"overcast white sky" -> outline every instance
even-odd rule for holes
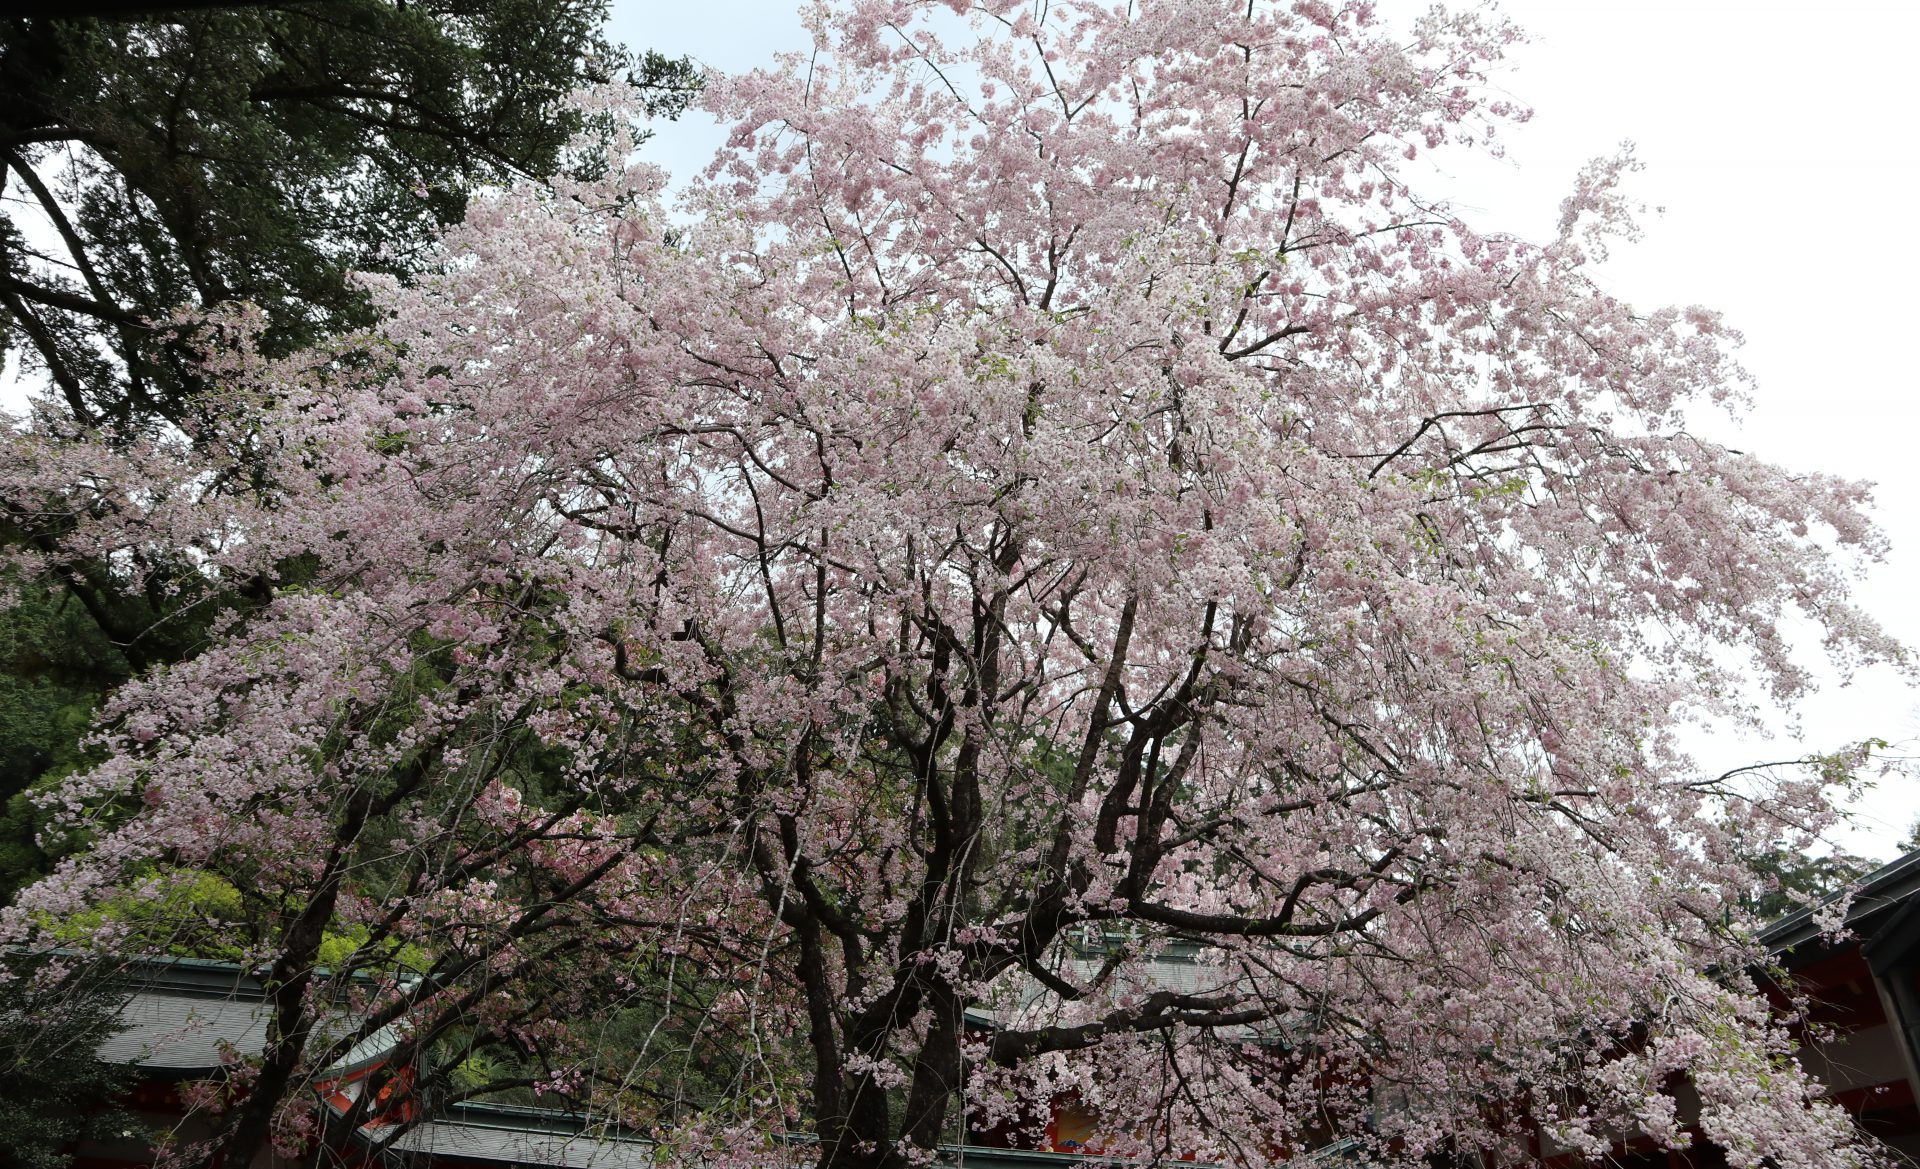
[[[1498,5],[1534,38],[1514,53],[1499,83],[1536,113],[1510,140],[1508,163],[1448,166],[1439,191],[1488,226],[1540,239],[1579,165],[1631,138],[1646,166],[1631,191],[1662,213],[1648,218],[1644,240],[1617,248],[1605,274],[1615,291],[1642,305],[1695,301],[1721,309],[1749,337],[1743,360],[1759,380],[1756,408],[1740,433],[1741,446],[1794,468],[1838,472],[1878,483],[1878,519],[1893,542],[1893,555],[1866,580],[1860,597],[1903,641],[1920,647],[1920,614],[1909,601],[1920,591],[1920,460],[1913,448],[1920,401],[1909,345],[1920,331],[1920,242],[1912,209],[1920,148],[1907,116],[1914,107],[1911,49],[1920,37],[1920,5],[1834,0],[1818,9],[1770,0],[1510,0]],[[629,45],[688,55],[714,70],[737,71],[768,63],[775,52],[806,45],[792,0],[614,0],[613,34]],[[1875,671],[1844,688],[1830,685],[1799,710],[1806,745],[1715,736],[1698,747],[1703,762],[1718,769],[1881,736],[1920,756],[1920,695],[1889,671]],[[1920,812],[1920,782],[1891,779],[1859,806],[1859,826],[1843,843],[1857,852],[1886,857]],[[695,115],[662,131],[646,153],[679,177],[701,166],[724,135],[710,120]],[[1388,19],[1407,20],[1424,4],[1383,0]]]

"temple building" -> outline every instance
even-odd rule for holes
[[[1838,942],[1822,936],[1810,910],[1783,917],[1761,935],[1775,957],[1772,998],[1805,1036],[1800,1059],[1862,1128],[1911,1164],[1920,1165],[1920,852],[1878,869],[1857,887],[1845,917],[1847,936]],[[397,1037],[384,1032],[371,1036],[330,1069],[317,1087],[323,1114],[334,1121],[323,1164],[356,1169],[655,1169],[654,1146],[639,1136],[551,1109],[475,1103],[457,1104],[423,1116],[406,1071],[386,1065]],[[131,1169],[152,1164],[147,1131],[168,1130],[185,1143],[209,1134],[189,1102],[190,1085],[223,1075],[234,1059],[260,1050],[265,1036],[266,1000],[260,981],[233,964],[188,959],[147,960],[131,967],[122,1029],[101,1048],[102,1059],[137,1066],[139,1079],[127,1102],[140,1124],[118,1141],[85,1143],[73,1151],[78,1169]],[[981,1132],[944,1152],[948,1163],[978,1169],[1066,1169],[1103,1164],[1092,1137],[1099,1120],[1066,1099],[1056,1101],[1039,1135]],[[1721,1169],[1725,1162],[1705,1141],[1688,1150],[1664,1150],[1630,1138],[1608,1160],[1613,1169]],[[1190,958],[1177,953],[1169,955],[1166,977],[1174,984],[1193,977]],[[1294,1159],[1302,1169],[1343,1159],[1337,1145]],[[1555,1167],[1579,1163],[1543,1149],[1536,1163]],[[1690,1102],[1683,1084],[1675,1091],[1683,1120]],[[281,1169],[265,1159],[255,1169]],[[993,1026],[984,1015],[974,1025]]]

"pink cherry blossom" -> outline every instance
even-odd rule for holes
[[[296,1088],[376,1027],[402,1024],[415,1059],[458,1030],[542,1052],[537,1088],[643,1124],[700,1164],[907,1166],[960,1129],[1028,1124],[1069,1094],[1100,1116],[1107,1153],[1265,1165],[1344,1136],[1387,1165],[1454,1150],[1503,1164],[1605,1150],[1622,1133],[1718,1143],[1734,1165],[1810,1169],[1878,1161],[1799,1069],[1751,979],[1754,924],[1727,907],[1744,878],[1734,845],[1803,844],[1832,823],[1831,787],[1863,763],[1703,779],[1674,735],[1705,713],[1739,716],[1742,677],[1788,702],[1808,685],[1785,630],[1811,621],[1843,668],[1900,652],[1847,598],[1850,573],[1882,552],[1859,483],[1798,474],[1694,436],[1688,418],[1743,401],[1736,333],[1703,308],[1635,310],[1596,285],[1590,267],[1631,224],[1624,155],[1583,171],[1546,243],[1482,234],[1402,174],[1423,149],[1489,149],[1514,111],[1483,84],[1515,31],[1479,10],[1388,29],[1362,4],[845,2],[810,9],[816,51],[712,86],[705,100],[736,129],[679,205],[646,165],[479,198],[426,280],[374,289],[388,315],[374,334],[274,363],[240,350],[201,434],[110,442],[40,423],[6,440],[0,478],[58,540],[21,568],[55,574],[82,556],[116,565],[132,589],[192,571],[272,599],[227,621],[200,657],[128,684],[101,717],[102,765],[69,781],[57,805],[93,844],[8,911],[16,939],[98,903],[165,862],[232,874],[276,908],[255,952],[281,990],[256,1089],[223,1133],[232,1157],[308,1133]],[[666,1116],[595,1064],[593,1019],[617,989],[648,986],[749,1054],[730,1096]],[[366,938],[339,973],[315,974],[321,927]],[[1678,1078],[1700,1099],[1697,1118],[1675,1111]]]

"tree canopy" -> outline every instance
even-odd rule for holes
[[[369,318],[368,301],[348,278],[355,271],[404,272],[438,225],[458,220],[475,185],[550,174],[584,119],[563,100],[578,87],[629,74],[664,111],[682,106],[695,81],[690,66],[649,53],[633,59],[601,36],[605,0],[439,0],[400,5],[377,0],[316,0],[312,2],[156,13],[132,21],[19,15],[0,20],[0,161],[9,195],[0,229],[0,339],[48,377],[75,422],[83,425],[188,422],[200,383],[190,346],[169,329],[176,313],[245,300],[267,312],[263,345],[282,353]]]
[[[1404,176],[1423,150],[1485,148],[1515,111],[1483,83],[1515,31],[1480,12],[1385,29],[1366,5],[985,3],[963,18],[924,4],[851,0],[815,15],[816,52],[709,88],[705,100],[737,128],[677,210],[616,134],[603,169],[475,198],[420,280],[376,282],[380,321],[359,339],[281,356],[271,316],[224,314],[219,335],[263,339],[213,353],[193,435],[103,444],[49,424],[7,437],[0,486],[49,537],[46,572],[85,554],[123,589],[256,581],[259,604],[228,615],[195,658],[130,680],[105,707],[93,766],[57,793],[64,824],[90,844],[6,911],[13,938],[62,938],[118,899],[217,874],[255,901],[274,1018],[248,1091],[201,1154],[244,1161],[269,1138],[298,1144],[304,1085],[361,1037],[399,1020],[428,1079],[491,1050],[514,1083],[649,1128],[690,1164],[906,1167],[963,1125],[1018,1127],[1067,1092],[1099,1113],[1107,1151],[1260,1165],[1344,1137],[1386,1165],[1478,1152],[1502,1164],[1554,1147],[1599,1159],[1622,1131],[1682,1144],[1692,1123],[1739,1167],[1872,1165],[1876,1155],[1800,1070],[1754,983],[1747,856],[1801,843],[1832,821],[1828,793],[1850,765],[1705,778],[1674,740],[1685,718],[1732,709],[1744,674],[1789,700],[1808,685],[1783,629],[1808,620],[1843,663],[1895,657],[1897,647],[1847,602],[1850,566],[1880,551],[1858,484],[1786,471],[1693,433],[1694,412],[1740,404],[1734,333],[1704,308],[1636,310],[1596,286],[1591,267],[1608,234],[1630,229],[1617,158],[1583,171],[1544,244],[1482,232]],[[633,1005],[619,1062],[604,1057],[607,1004]]]

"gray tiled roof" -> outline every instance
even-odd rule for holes
[[[259,1055],[264,1046],[270,1007],[259,979],[231,964],[189,959],[146,959],[129,964],[128,977],[133,987],[119,1013],[125,1028],[107,1039],[98,1050],[99,1059],[113,1063],[133,1063],[167,1077],[213,1073],[225,1065],[221,1054],[229,1049],[241,1056]],[[361,1041],[333,1067],[342,1071],[383,1056],[396,1042],[393,1028],[384,1029]],[[322,1021],[321,1030],[343,1026],[351,1019],[337,1012]]]
[[[411,1128],[383,1147],[416,1154],[561,1169],[653,1169],[655,1148],[651,1143],[629,1138],[601,1137],[545,1127],[520,1116],[483,1117],[462,1113],[432,1120]]]
[[[244,1055],[258,1054],[264,1043],[268,1004],[258,999],[213,998],[142,989],[131,996],[119,1015],[128,1028],[108,1039],[99,1050],[100,1059],[115,1063],[134,1063],[163,1072],[210,1071],[222,1066],[221,1050],[229,1046]]]

